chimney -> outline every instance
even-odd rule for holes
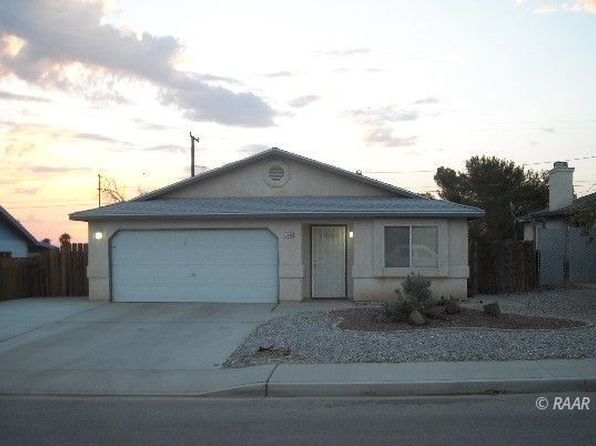
[[[572,204],[573,198],[573,176],[574,168],[569,168],[567,162],[558,161],[554,163],[553,169],[549,172],[549,210],[554,211],[569,205]]]

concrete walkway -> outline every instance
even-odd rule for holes
[[[309,303],[302,305],[178,304],[98,304],[79,299],[25,299],[0,303],[0,395],[126,395],[272,397],[305,396],[392,396],[474,394],[489,392],[563,392],[596,390],[596,359],[487,362],[450,362],[383,364],[368,363],[348,364],[276,364],[234,369],[222,369],[221,364],[255,326],[268,319],[287,312],[304,311],[307,307],[318,310],[327,305],[335,307],[336,303]]]
[[[174,369],[133,370],[111,369],[75,370],[62,369],[30,370],[0,369],[0,395],[84,395],[258,397],[378,397],[455,395],[497,393],[596,392],[596,359],[580,360],[559,360],[484,362],[452,362],[385,364],[289,364],[267,365],[238,369],[190,370]]]
[[[519,393],[586,391],[596,391],[596,359],[577,360],[502,361],[486,362],[444,362],[422,363],[380,364],[338,364],[311,365],[297,364],[293,365],[281,364],[274,371],[262,393],[272,397],[303,396],[351,397],[356,396],[412,396],[435,395],[476,394],[496,392]]]

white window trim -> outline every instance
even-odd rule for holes
[[[438,264],[439,262],[438,257],[439,245],[438,241],[439,227],[438,225],[421,225],[413,224],[407,225],[388,225],[384,227],[383,236],[384,234],[384,249],[385,247],[385,234],[386,228],[403,228],[407,227],[409,231],[408,235],[409,239],[409,257],[408,262],[410,270],[424,268],[438,268]],[[418,267],[414,266],[413,260],[413,228],[437,228],[437,267]],[[387,267],[386,262],[385,253],[384,255],[384,268],[392,268],[394,267]]]
[[[449,236],[447,219],[396,219],[394,220],[374,220],[373,261],[374,273],[375,277],[404,277],[411,273],[418,273],[424,276],[431,277],[448,277],[449,272],[448,257]],[[409,267],[385,267],[385,227],[398,227],[396,226],[409,227],[410,235],[410,258]],[[413,256],[412,243],[412,227],[437,227],[437,248],[438,260],[437,267],[414,267],[412,264]]]

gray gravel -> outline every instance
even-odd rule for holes
[[[377,332],[365,332],[339,329],[333,324],[328,311],[311,311],[289,314],[273,319],[257,327],[225,362],[224,367],[238,367],[279,362],[294,363],[411,362],[487,360],[528,360],[596,357],[596,325],[572,329],[527,331],[523,330],[467,329],[431,329],[411,331]],[[477,308],[488,302],[498,301],[505,312],[583,320],[592,323],[596,322],[596,290],[565,289],[539,292],[492,296],[477,296],[466,302],[466,306]],[[259,347],[273,347],[269,351],[258,353]]]

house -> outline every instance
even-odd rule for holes
[[[53,246],[37,241],[35,237],[17,220],[4,208],[0,205],[0,257],[12,257],[16,258],[32,256],[36,254],[53,248]]]
[[[89,255],[88,274],[91,299],[121,301],[186,301],[257,302],[298,301],[309,298],[346,298],[360,301],[395,298],[394,291],[409,272],[420,273],[432,279],[432,287],[437,294],[466,297],[468,274],[468,219],[483,217],[483,211],[476,208],[428,198],[376,180],[276,148],[184,180],[126,202],[70,214],[70,219],[89,222]]]
[[[541,285],[556,285],[568,282],[596,282],[596,242],[590,243],[589,237],[572,221],[571,216],[575,209],[589,202],[596,202],[596,193],[591,194],[575,199],[573,188],[573,176],[574,168],[568,166],[568,162],[555,162],[553,168],[549,173],[549,205],[546,209],[526,215],[521,219],[524,226],[524,240],[534,240],[539,256],[539,280]]]

